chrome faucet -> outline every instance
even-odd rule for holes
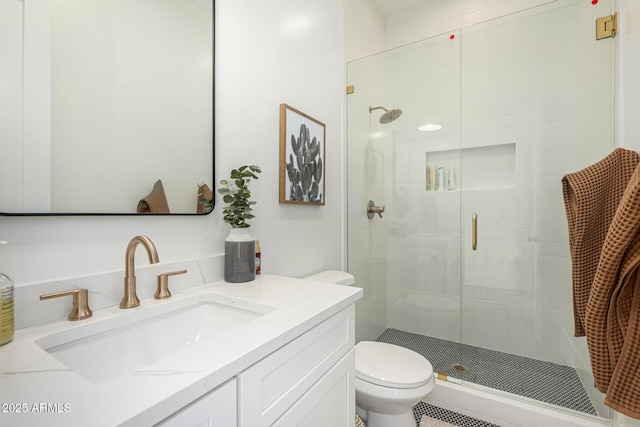
[[[120,304],[120,308],[132,308],[140,305],[140,301],[137,296],[136,291],[136,283],[134,259],[136,249],[139,244],[143,245],[148,254],[150,264],[159,263],[158,254],[156,248],[152,241],[147,236],[135,236],[129,243],[126,249],[125,260],[124,294]]]

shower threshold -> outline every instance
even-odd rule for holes
[[[447,376],[495,389],[593,415],[598,415],[575,369],[570,367],[451,341],[393,329],[386,329],[376,341],[398,345],[413,350],[426,357],[432,363],[435,372],[445,372]]]

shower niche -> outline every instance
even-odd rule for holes
[[[432,192],[465,190],[466,191],[474,191],[508,189],[516,189],[516,142],[456,149],[427,151],[425,155],[425,190]]]

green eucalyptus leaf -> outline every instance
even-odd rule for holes
[[[234,228],[245,228],[250,226],[245,220],[255,218],[250,212],[252,211],[251,206],[257,202],[250,200],[251,194],[249,187],[251,179],[258,179],[258,174],[262,172],[259,166],[253,165],[244,165],[236,169],[232,169],[230,173],[230,177],[235,184],[235,187],[230,186],[229,182],[225,179],[220,180],[221,187],[217,191],[223,196],[223,201],[228,205],[223,208],[223,220]]]

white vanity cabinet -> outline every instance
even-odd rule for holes
[[[162,427],[181,427],[190,426],[195,427],[224,426],[237,426],[237,404],[236,400],[237,394],[236,379],[232,378],[225,383],[180,410],[156,425]]]
[[[273,424],[274,427],[298,426],[313,427],[342,426],[353,426],[355,415],[354,407],[355,397],[352,391],[354,386],[353,368],[355,361],[355,351],[351,350],[348,354],[323,377]]]
[[[254,281],[244,284],[231,284],[221,281],[176,291],[170,300],[143,299],[140,307],[132,311],[120,310],[117,305],[94,311],[93,317],[79,322],[63,321],[39,324],[20,329],[12,342],[0,349],[0,401],[20,403],[15,412],[0,414],[0,425],[23,427],[42,425],[53,427],[94,425],[132,427],[156,425],[166,427],[256,427],[261,426],[352,427],[355,415],[355,368],[354,345],[355,303],[362,297],[363,289],[264,274]],[[87,372],[103,374],[105,364],[94,361],[88,371],[79,363],[88,358],[77,355],[69,365],[47,346],[74,343],[80,349],[99,344],[101,349],[113,348],[112,341],[101,341],[104,336],[128,336],[129,330],[141,332],[133,339],[118,339],[119,359],[106,361],[113,372],[108,378],[94,381],[86,376]],[[147,327],[152,325],[167,337],[160,346],[151,346]],[[48,411],[18,411],[33,402],[47,402]],[[46,293],[47,287],[42,286],[28,292],[33,295]],[[63,413],[55,411],[58,406],[73,409]],[[200,336],[196,343],[182,338]],[[99,281],[111,282],[112,274]]]
[[[355,368],[354,331],[355,307],[351,305],[308,331],[243,371],[233,378],[159,423],[163,427],[206,426],[241,427],[278,426],[282,427],[303,425],[307,427],[332,427],[351,426],[355,417]]]
[[[354,341],[354,304],[313,328],[236,376],[238,383],[238,423],[239,427],[276,426],[351,426],[355,417],[355,360],[353,351]]]

